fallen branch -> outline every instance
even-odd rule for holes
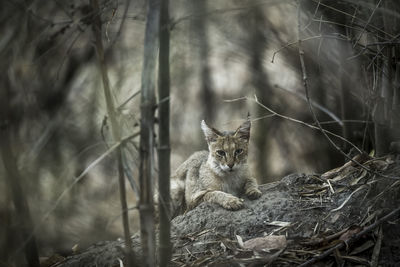
[[[338,238],[343,234],[349,230],[349,228],[348,227],[338,232],[328,236],[320,238],[313,239],[309,241],[301,242],[301,244],[309,246],[315,246],[324,242],[330,242],[330,241]]]
[[[341,248],[345,246],[349,246],[350,245],[359,239],[366,234],[373,230],[384,222],[395,216],[400,210],[400,208],[397,208],[388,214],[384,216],[378,220],[374,223],[367,227],[365,229],[354,235],[346,241],[342,242],[331,248],[327,250],[323,253],[307,261],[300,265],[298,266],[300,267],[311,266],[318,261],[328,256],[336,250]]]

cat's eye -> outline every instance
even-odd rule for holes
[[[237,149],[236,151],[235,149],[235,154],[236,156],[241,154],[242,152],[243,154],[243,149]]]
[[[218,156],[224,157],[226,154],[223,150],[217,150],[216,153]]]

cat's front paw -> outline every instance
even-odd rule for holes
[[[249,199],[254,200],[260,198],[262,194],[260,190],[256,188],[250,188],[252,189],[248,189],[245,194],[246,194],[246,195]]]
[[[230,196],[229,198],[228,196],[222,204],[223,207],[228,210],[238,210],[242,208],[243,206],[243,200],[233,196]]]

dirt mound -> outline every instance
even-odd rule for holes
[[[245,209],[233,212],[225,210],[215,204],[203,203],[193,210],[172,220],[172,241],[174,246],[171,265],[176,266],[186,265],[235,266],[242,264],[262,264],[271,263],[276,266],[307,264],[315,264],[309,260],[319,256],[321,266],[346,262],[347,266],[363,264],[381,264],[385,266],[400,263],[400,256],[395,252],[400,250],[400,228],[398,224],[399,215],[400,173],[400,161],[391,156],[375,159],[365,156],[357,158],[341,167],[321,175],[294,174],[284,177],[281,181],[259,186],[263,194],[260,199],[252,201],[245,199]],[[123,260],[122,241],[112,241],[96,244],[81,254],[68,257],[60,266],[108,266],[119,265],[119,260]],[[140,239],[137,235],[133,237],[136,255],[140,256]]]

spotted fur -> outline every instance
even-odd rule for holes
[[[249,138],[251,124],[248,119],[234,131],[222,132],[214,128],[207,125],[205,121],[201,121],[201,126],[208,144],[209,151],[204,151],[196,152],[183,163],[176,171],[171,180],[171,195],[173,210],[172,214],[175,216],[186,210],[196,207],[200,202],[204,201],[216,203],[229,210],[236,210],[243,207],[243,201],[240,197],[243,195],[251,199],[255,199],[261,196],[256,180],[251,177],[247,163]]]

